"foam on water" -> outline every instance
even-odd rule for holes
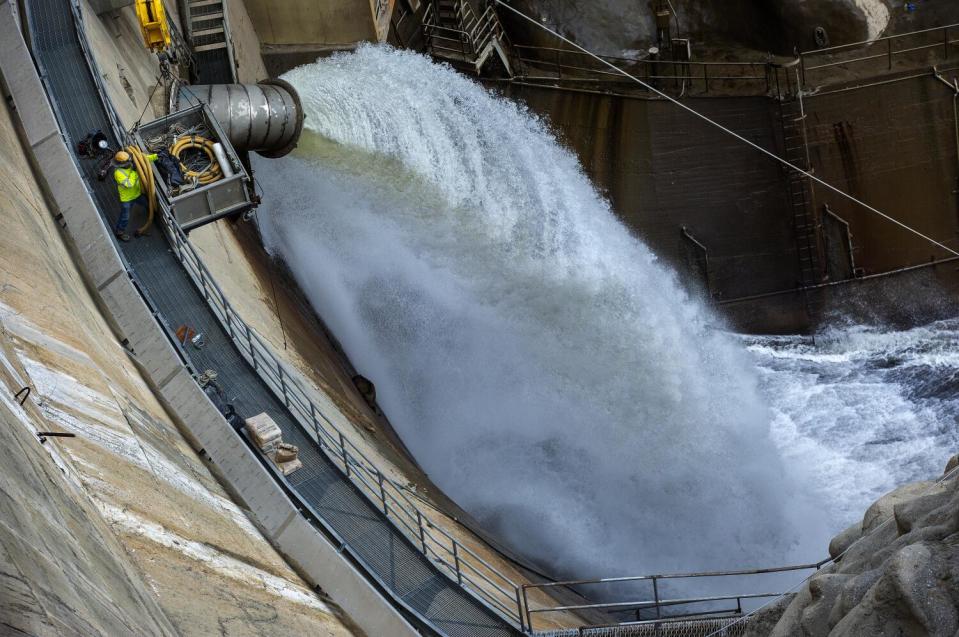
[[[717,319],[685,294],[645,246],[626,231],[580,169],[575,157],[559,144],[544,123],[523,108],[418,55],[365,46],[287,73],[305,101],[309,133],[294,157],[256,164],[267,201],[257,214],[268,249],[283,257],[360,372],[376,382],[378,399],[412,453],[436,483],[510,547],[563,576],[736,567],[820,557],[827,533],[795,488],[799,482],[769,437],[770,412],[758,392],[756,374],[740,342],[708,327]]]
[[[871,327],[856,326],[828,329],[813,342],[802,338],[743,338],[760,369],[762,386],[773,407],[773,436],[785,457],[793,464],[804,466],[834,526],[844,526],[860,520],[866,505],[901,484],[938,477],[946,460],[959,446],[959,321],[947,321],[906,331],[889,331]]]

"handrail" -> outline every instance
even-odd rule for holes
[[[892,71],[896,58],[923,51],[942,51],[942,59],[949,59],[953,54],[953,49],[959,44],[959,40],[953,39],[952,34],[959,34],[959,23],[887,36],[869,40],[829,47],[812,51],[800,52],[799,57],[803,87],[808,87],[807,74],[817,71],[843,66],[852,71],[850,67],[880,60],[886,60],[885,71]],[[917,42],[922,36],[940,34],[932,41]],[[840,59],[834,59],[846,53],[855,55],[860,52],[859,56]],[[894,47],[894,43],[904,43],[898,48]],[[878,48],[885,49],[878,53],[872,52]],[[816,63],[824,57],[826,61]]]
[[[758,569],[685,573],[680,573],[559,581],[534,584],[524,584],[521,588],[521,605],[524,609],[524,625],[531,632],[535,632],[534,617],[541,615],[581,611],[606,611],[621,612],[625,610],[650,610],[655,612],[657,618],[653,622],[674,620],[675,615],[665,615],[662,611],[681,606],[693,606],[721,601],[735,600],[738,608],[697,611],[693,614],[702,618],[689,621],[710,621],[720,614],[742,613],[742,602],[746,600],[782,597],[783,593],[749,593],[730,595],[691,597],[675,599],[661,599],[660,583],[664,581],[709,578],[748,577],[789,572],[816,570],[831,562],[831,557],[817,563]],[[574,590],[586,586],[630,583],[650,582],[652,586],[652,599],[646,599],[578,604],[558,604],[547,607],[531,608],[528,604],[528,592],[532,590],[543,590],[555,587],[562,587]]]
[[[899,34],[895,34],[858,42],[832,46],[807,52],[803,52],[799,55],[807,55],[830,54],[836,51],[843,49],[857,48],[889,40],[897,40],[915,36],[954,28],[959,29],[959,23],[956,23],[948,25],[935,27]]]
[[[187,236],[165,205],[161,205],[164,226],[176,256],[206,300],[213,313],[244,358],[254,369],[274,394],[283,401],[304,433],[313,439],[337,468],[391,523],[404,536],[448,577],[509,623],[518,626],[522,623],[521,609],[516,605],[518,584],[458,540],[449,532],[434,522],[407,497],[404,487],[378,469],[372,460],[350,440],[314,402],[303,388],[299,372],[290,369],[272,354],[270,345],[239,316],[190,242]],[[435,547],[455,557],[451,562],[440,558]]]
[[[716,82],[730,81],[742,84],[759,84],[766,95],[779,90],[780,83],[777,73],[782,66],[771,61],[719,62],[674,60],[665,59],[657,60],[641,57],[598,56],[613,65],[638,67],[642,75],[650,82],[675,82],[678,88],[689,90],[698,84],[707,94]],[[625,82],[623,76],[596,62],[592,56],[573,48],[535,46],[514,44],[511,48],[516,62],[517,78],[527,81],[600,82]],[[535,74],[538,69],[548,73],[555,73],[555,77],[543,76]],[[629,94],[638,91],[630,85]]]
[[[461,53],[465,59],[471,59],[475,62],[487,49],[494,40],[501,39],[504,35],[494,8],[491,4],[477,17],[469,0],[455,0],[453,11],[458,28],[439,24],[438,10],[432,1],[428,3],[422,19],[424,34],[428,48]],[[433,39],[459,41],[460,48],[453,48],[436,44]],[[459,35],[456,38],[445,35],[438,35],[437,32]]]

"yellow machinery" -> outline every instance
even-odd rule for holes
[[[146,46],[153,51],[158,52],[168,48],[172,42],[162,0],[136,0],[136,11]]]

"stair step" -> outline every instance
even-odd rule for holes
[[[200,52],[216,50],[228,48],[226,42],[219,42],[216,43],[201,45],[193,47],[193,52]]]
[[[211,28],[195,31],[191,35],[195,37],[224,33],[224,26],[219,27]]]
[[[191,10],[195,8],[208,6],[215,5],[222,5],[222,0],[195,0],[188,3],[188,6]]]
[[[209,20],[222,19],[224,15],[222,10],[216,12],[206,13],[191,15],[191,23]]]

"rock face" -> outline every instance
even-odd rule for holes
[[[783,637],[931,636],[954,637],[959,629],[959,473],[953,474],[958,459],[953,458],[942,483],[924,482],[902,487],[882,498],[869,508],[861,523],[841,533],[830,545],[830,552],[837,561],[810,579],[792,600],[771,633],[751,633]]]
[[[856,42],[878,37],[889,24],[893,5],[902,13],[902,5],[888,0],[706,0],[699,2],[671,0],[677,14],[673,35],[693,38],[695,44],[733,44],[788,55],[796,48],[811,51],[824,43],[837,44]],[[523,0],[515,3],[518,8],[574,39],[587,48],[609,55],[620,55],[631,50],[646,50],[656,39],[653,2],[637,2],[633,0],[601,0],[585,3],[574,0]],[[540,39],[542,34],[530,32],[529,25],[515,24],[524,37]],[[542,41],[547,47],[556,45]]]

